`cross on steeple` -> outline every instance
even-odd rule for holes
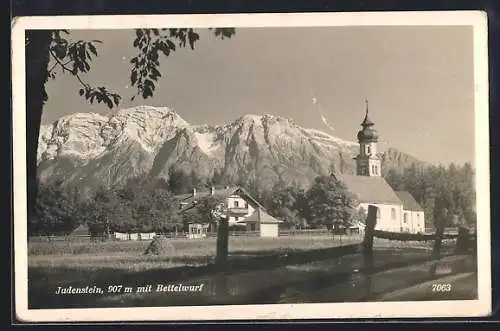
[[[365,117],[362,123],[360,124],[364,127],[366,127],[374,125],[374,124],[368,117],[369,108],[368,105],[368,101],[366,97],[365,100]]]

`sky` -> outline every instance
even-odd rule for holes
[[[194,49],[180,49],[160,61],[162,76],[158,83],[154,97],[145,100],[140,97],[130,100],[137,90],[129,82],[131,66],[129,60],[137,53],[132,44],[136,33],[132,30],[85,30],[71,31],[71,40],[101,40],[103,44],[98,44],[99,57],[93,59],[91,72],[81,77],[92,85],[103,86],[123,96],[120,108],[127,108],[139,105],[170,106],[183,118],[191,124],[221,124],[232,121],[245,114],[269,114],[291,118],[299,125],[324,131],[339,138],[354,141],[365,113],[365,97],[369,103],[370,117],[379,133],[381,150],[391,146],[427,162],[444,164],[474,162],[474,93],[472,29],[468,27],[425,27],[417,26],[338,27],[238,28],[232,39],[218,40],[207,30],[198,30],[201,36]],[[56,79],[47,83],[48,101],[44,108],[42,123],[48,124],[65,115],[80,112],[93,112],[108,115],[117,110],[109,110],[105,105],[91,105],[77,94],[80,86],[74,77],[58,72]]]

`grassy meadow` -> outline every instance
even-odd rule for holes
[[[130,269],[137,270],[162,267],[174,267],[182,265],[202,265],[212,262],[216,253],[216,238],[192,239],[177,238],[168,240],[171,246],[166,255],[143,255],[151,241],[98,241],[94,242],[86,241],[74,241],[30,242],[28,246],[28,262],[30,267],[43,267],[48,268],[67,267],[88,268],[111,267],[119,269]],[[232,258],[242,258],[271,253],[329,248],[348,244],[361,243],[361,236],[337,238],[333,240],[331,236],[325,235],[321,236],[302,236],[271,238],[249,237],[229,237],[229,253]]]

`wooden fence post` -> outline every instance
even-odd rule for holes
[[[444,231],[445,226],[444,224],[444,220],[440,222],[438,221],[437,223],[435,237],[433,250],[431,256],[431,260],[437,261],[432,264],[431,265],[429,269],[429,274],[431,277],[435,277],[437,269],[439,262],[436,262],[441,259],[441,254],[442,242]]]
[[[372,205],[368,205],[368,214],[366,220],[366,224],[364,237],[363,244],[364,268],[365,270],[370,271],[373,267],[374,263],[373,262],[373,249],[374,233],[376,225],[377,219],[377,207]]]
[[[444,220],[437,222],[435,237],[434,245],[432,255],[432,260],[439,260],[441,256],[442,241],[445,227]]]
[[[225,218],[221,218],[217,227],[217,235],[216,258],[216,264],[221,265],[225,264],[228,259],[228,242],[229,232],[228,219],[224,217]]]
[[[455,249],[455,253],[459,254],[463,254],[468,252],[471,242],[471,240],[468,228],[461,226],[460,225]]]
[[[216,265],[221,267],[227,264],[228,258],[228,247],[229,229],[228,218],[222,217],[219,221],[217,227],[216,261]],[[215,292],[218,300],[224,301],[226,297],[227,299],[229,289],[228,286],[228,280],[225,275],[221,275],[215,278]]]
[[[364,276],[363,285],[363,294],[362,301],[369,301],[371,296],[372,281],[371,276],[374,266],[374,258],[373,249],[374,233],[376,225],[377,219],[377,207],[370,205],[368,207],[368,214],[366,219],[366,223],[363,244],[363,257],[364,261],[363,266],[363,272]]]

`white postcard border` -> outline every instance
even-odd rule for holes
[[[485,11],[445,11],[441,12],[374,12],[352,13],[308,13],[185,15],[128,15],[126,20],[121,15],[107,16],[63,16],[15,18],[12,23],[13,158],[14,170],[14,236],[15,304],[17,319],[28,322],[69,322],[134,321],[243,320],[348,318],[402,318],[487,316],[491,311],[490,204],[489,155],[488,76],[487,19]],[[126,29],[154,27],[275,27],[340,26],[420,26],[472,26],[474,39],[475,113],[475,123],[476,183],[478,230],[477,236],[478,250],[478,300],[458,301],[346,303],[284,304],[257,305],[205,306],[143,308],[28,309],[27,247],[26,194],[26,151],[25,30],[32,29]]]

